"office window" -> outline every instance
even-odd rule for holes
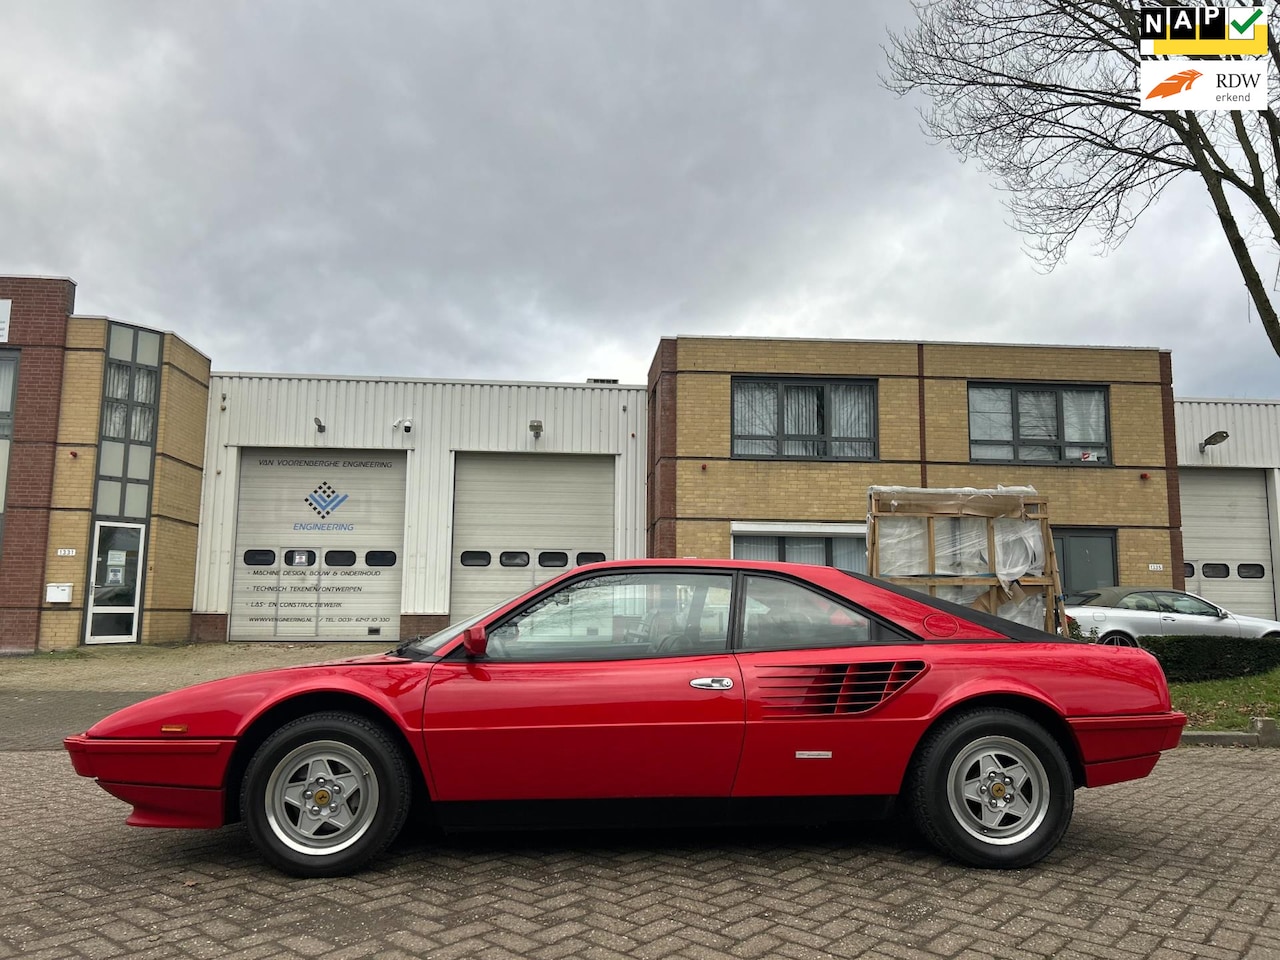
[[[98,516],[142,520],[147,518],[150,499],[159,395],[159,364],[161,360],[161,337],[157,333],[112,323],[109,328],[107,358],[104,371],[102,417],[97,470],[98,476],[96,510]]]
[[[1108,401],[1106,388],[1047,385],[995,385],[970,383],[969,388],[969,417],[970,455],[972,461],[987,461],[1064,464],[1069,463],[1098,464],[1110,461]]]
[[[732,539],[732,551],[734,559],[793,562],[829,566],[858,573],[867,573],[866,536],[821,537],[817,536],[768,536],[735,534]]]
[[[873,381],[768,380],[740,377],[732,382],[732,453],[733,457],[756,458],[846,460],[874,460],[878,457],[876,387]]]
[[[18,359],[16,353],[8,353],[0,352],[0,542],[3,536],[9,454],[13,432],[14,410],[16,395]]]

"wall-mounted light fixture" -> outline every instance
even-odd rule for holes
[[[323,433],[326,431],[326,427],[322,420],[318,416],[313,418],[313,421],[316,427],[318,433]]]
[[[528,427],[535,440],[541,437],[543,430],[543,421],[535,419],[529,421]]]
[[[1224,430],[1217,430],[1199,443],[1199,452],[1203,454],[1208,446],[1213,446],[1218,445],[1229,439],[1229,433]]]

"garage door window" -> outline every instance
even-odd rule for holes
[[[503,567],[527,567],[531,561],[528,552],[522,551],[505,551],[500,554],[499,562]]]
[[[365,562],[367,566],[374,567],[390,567],[395,565],[397,557],[395,551],[368,551],[365,555]]]
[[[1265,570],[1263,564],[1251,563],[1237,565],[1237,575],[1242,579],[1262,579],[1265,575]]]
[[[603,562],[606,558],[605,554],[601,552],[584,551],[577,554],[576,559],[576,565],[582,565],[590,563]]]
[[[276,555],[273,550],[259,549],[252,549],[246,551],[243,556],[243,560],[246,566],[274,566],[276,562]]]
[[[551,568],[564,567],[568,566],[568,554],[562,551],[545,551],[538,554],[538,566]]]
[[[356,552],[347,550],[330,550],[325,553],[324,558],[325,565],[331,567],[343,567],[354,566],[356,559]]]
[[[317,557],[316,552],[312,550],[287,550],[285,556],[285,565],[293,567],[310,567],[315,565]]]
[[[1229,577],[1230,568],[1228,564],[1222,563],[1204,563],[1201,568],[1202,576],[1209,579],[1224,579]]]
[[[462,566],[471,567],[486,567],[490,565],[491,561],[491,556],[489,552],[485,551],[473,551],[463,551],[460,557],[460,562]]]

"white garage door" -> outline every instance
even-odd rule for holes
[[[1187,589],[1237,613],[1274,618],[1276,614],[1265,480],[1262,470],[1186,469],[1180,470],[1184,552],[1188,567]]]
[[[457,453],[455,464],[454,520],[451,566],[450,617],[456,622],[549,579],[582,562],[614,558],[614,458],[605,456]]]
[[[334,639],[398,639],[401,592],[406,466],[404,454],[282,450],[248,450],[242,451],[229,637],[233,640],[309,638]]]

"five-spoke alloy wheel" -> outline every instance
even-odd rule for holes
[[[358,715],[337,712],[313,714],[284,725],[261,745],[250,761],[242,786],[241,807],[251,838],[267,860],[284,871],[301,876],[330,876],[351,872],[382,852],[400,831],[408,813],[411,789],[408,765],[398,744],[379,726]]]
[[[1019,712],[994,708],[969,711],[946,720],[927,735],[908,779],[907,793],[918,828],[939,850],[965,862],[984,867],[1023,867],[1040,860],[1057,844],[1069,824],[1073,810],[1074,784],[1070,768],[1060,746],[1043,727]]]

